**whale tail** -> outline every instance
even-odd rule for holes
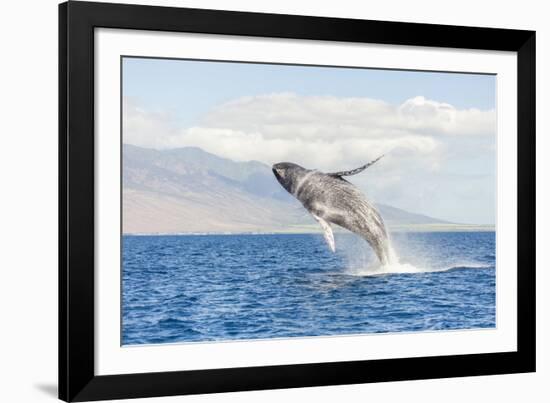
[[[384,154],[362,166],[352,170],[346,171],[341,171],[332,173],[328,173],[327,175],[335,177],[350,176],[355,175],[363,171],[381,159],[384,155]]]

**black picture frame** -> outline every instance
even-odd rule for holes
[[[71,1],[59,5],[59,398],[66,401],[81,401],[330,385],[527,372],[535,372],[535,31],[453,26],[286,15]],[[517,52],[518,172],[518,196],[517,325],[517,351],[513,352],[290,365],[97,376],[94,369],[94,29],[99,27],[129,29],[351,42],[510,51]]]

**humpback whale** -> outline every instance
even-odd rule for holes
[[[303,207],[318,221],[324,232],[324,237],[331,251],[335,253],[335,244],[331,224],[340,226],[360,236],[368,242],[383,265],[390,263],[391,258],[389,240],[383,220],[378,211],[356,187],[345,179],[344,176],[356,175],[378,161],[382,156],[358,168],[348,171],[329,173],[304,168],[294,163],[284,162],[274,164],[272,170],[280,185],[302,203]]]

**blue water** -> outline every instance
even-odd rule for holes
[[[337,254],[330,253],[320,234],[280,235],[128,236],[123,236],[123,296],[122,341],[123,345],[245,339],[275,338],[391,332],[408,332],[434,330],[488,328],[495,327],[495,232],[399,233],[392,235],[393,244],[402,265],[383,269],[379,268],[371,250],[365,242],[351,234],[336,234]]]

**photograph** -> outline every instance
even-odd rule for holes
[[[121,270],[121,346],[310,337],[334,337],[383,333],[495,329],[496,325],[496,265],[495,252],[497,131],[496,74],[380,69],[349,66],[298,65],[128,56],[121,58],[121,222],[122,265]]]

